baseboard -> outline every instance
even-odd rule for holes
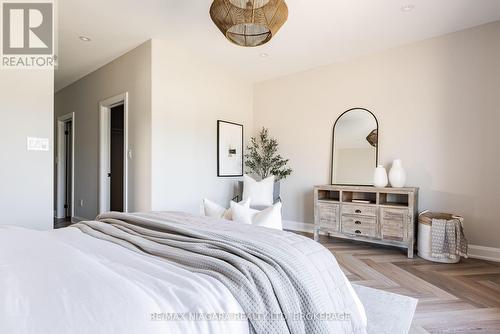
[[[313,229],[314,225],[312,224],[308,224],[300,222],[283,220],[283,227],[286,231],[287,230],[302,232],[309,233],[313,233]]]
[[[471,258],[485,260],[489,261],[500,262],[500,248],[489,247],[474,245],[469,245],[469,257]]]

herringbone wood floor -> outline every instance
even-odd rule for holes
[[[479,334],[500,333],[500,264],[486,261],[471,259],[462,260],[459,264],[439,264],[427,261],[417,257],[413,259],[407,259],[405,251],[393,248],[389,248],[331,238],[322,237],[321,243],[332,251],[347,276],[351,282],[370,287],[417,298],[419,302],[410,334],[437,333],[470,333]]]

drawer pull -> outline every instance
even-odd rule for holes
[[[356,230],[355,232],[356,234],[360,234],[363,233],[359,230]]]
[[[355,211],[356,214],[360,214],[363,212],[361,210],[357,209]]]
[[[360,225],[362,224],[361,221],[355,221],[355,224]]]

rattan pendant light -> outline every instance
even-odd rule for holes
[[[262,45],[270,41],[287,20],[288,16],[288,8],[284,0],[214,0],[210,10],[210,14],[213,21],[225,36],[232,42],[240,46],[251,47]]]

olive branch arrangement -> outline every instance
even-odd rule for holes
[[[262,128],[257,137],[251,137],[251,145],[246,148],[248,152],[245,156],[246,160],[247,173],[257,175],[264,179],[274,174],[276,182],[277,181],[284,179],[292,173],[292,169],[286,167],[290,159],[284,159],[278,152],[279,145],[276,139],[269,136],[269,130],[265,128]]]

